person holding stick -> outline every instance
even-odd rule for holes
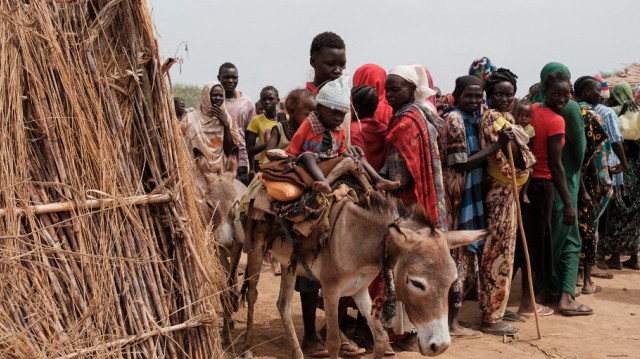
[[[516,202],[521,186],[527,181],[529,174],[528,170],[535,162],[535,158],[526,145],[529,137],[520,126],[511,126],[516,123],[509,111],[516,89],[516,76],[510,70],[500,68],[487,78],[484,89],[490,100],[490,108],[484,112],[479,124],[479,142],[482,149],[491,147],[500,140],[500,131],[509,131],[513,134],[511,140],[487,158],[487,167],[485,175],[485,219],[489,235],[485,240],[480,270],[481,289],[480,294],[480,304],[483,314],[483,322],[480,329],[484,333],[498,335],[515,335],[520,330],[502,321],[506,310],[510,290],[518,225],[517,220],[518,208]],[[517,168],[513,174],[506,153],[510,153],[506,147],[511,146]],[[512,184],[515,175],[517,186],[514,191]]]
[[[477,76],[459,76],[455,82],[455,88],[453,92],[454,106],[444,109],[442,117],[445,125],[439,128],[439,150],[443,165],[443,180],[447,185],[445,189],[449,230],[467,230],[486,229],[485,223],[482,187],[486,158],[499,150],[502,146],[510,141],[510,131],[500,132],[501,139],[490,148],[481,149],[479,145],[479,119],[476,115],[483,102],[483,82]],[[456,263],[458,278],[452,286],[449,295],[449,328],[451,337],[464,338],[474,338],[482,336],[481,332],[462,326],[459,320],[459,312],[465,300],[479,298],[479,265],[483,241],[471,245],[451,250],[452,257]]]

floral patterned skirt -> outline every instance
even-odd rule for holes
[[[604,223],[600,223],[600,228],[598,249],[599,253],[605,255],[617,253],[617,254],[628,255],[640,252],[640,183],[639,179],[640,171],[640,159],[635,158],[627,160],[627,169],[624,173],[625,196],[624,197],[620,186],[616,187],[615,193],[608,207],[607,212],[601,218]]]
[[[489,234],[485,241],[484,249],[480,269],[480,281],[481,285],[480,306],[483,313],[483,320],[487,323],[495,323],[501,321],[506,310],[511,284],[515,251],[517,228],[517,208],[514,202],[515,198],[512,186],[505,184],[488,176],[485,179],[485,218]]]

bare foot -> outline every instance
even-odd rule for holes
[[[315,191],[321,192],[326,194],[330,194],[331,192],[331,188],[329,184],[326,180],[322,181],[314,181],[312,187]]]
[[[392,181],[385,179],[381,179],[375,184],[375,188],[378,190],[394,190],[400,187],[400,182],[398,181]]]
[[[328,357],[329,353],[323,343],[315,336],[312,338],[304,338],[301,344],[301,348],[304,353],[309,355],[313,357]]]
[[[530,200],[527,194],[525,193],[522,197],[522,199],[523,203],[530,204]]]

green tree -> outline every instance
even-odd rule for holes
[[[179,97],[183,99],[187,108],[191,107],[195,109],[199,105],[201,94],[201,88],[195,85],[178,83],[173,84],[173,97]]]

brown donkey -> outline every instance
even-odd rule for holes
[[[315,258],[310,251],[303,256],[313,276],[322,283],[322,288],[327,326],[327,348],[332,358],[337,358],[340,345],[338,322],[338,298],[351,296],[366,319],[374,337],[376,358],[382,358],[389,337],[380,322],[371,315],[372,301],[368,292],[368,285],[381,270],[381,257],[386,249],[388,269],[394,272],[394,283],[397,300],[402,302],[409,318],[417,329],[418,344],[422,355],[435,356],[444,352],[450,345],[448,326],[448,290],[458,275],[449,251],[454,248],[472,243],[485,236],[485,231],[460,231],[444,232],[433,229],[422,210],[417,210],[409,219],[398,221],[398,211],[392,201],[376,194],[372,194],[372,209],[365,209],[346,199],[347,203],[330,217],[332,233],[328,241]],[[303,355],[294,328],[291,312],[291,304],[296,274],[306,276],[307,272],[299,262],[295,273],[290,273],[283,264],[279,297],[277,303],[286,334],[292,347],[291,358],[303,359]],[[247,331],[245,341],[245,357],[252,357],[254,307],[257,297],[257,288],[261,259],[266,244],[257,232],[255,248],[249,258],[246,273],[249,279]],[[280,263],[289,263],[293,248],[286,239],[277,238],[270,251]],[[386,246],[382,244],[387,233],[389,240]]]
[[[221,294],[221,301],[223,305],[223,317],[224,321],[222,341],[226,344],[231,342],[230,333],[234,325],[232,317],[232,313],[238,309],[238,297],[236,289],[237,279],[237,267],[241,255],[244,232],[240,223],[236,220],[238,206],[246,188],[242,183],[235,179],[237,168],[237,156],[231,156],[224,169],[217,166],[210,166],[204,157],[196,155],[195,164],[204,183],[204,195],[201,202],[201,208],[206,219],[211,221],[215,239],[219,247],[219,259],[227,275],[227,291]]]

